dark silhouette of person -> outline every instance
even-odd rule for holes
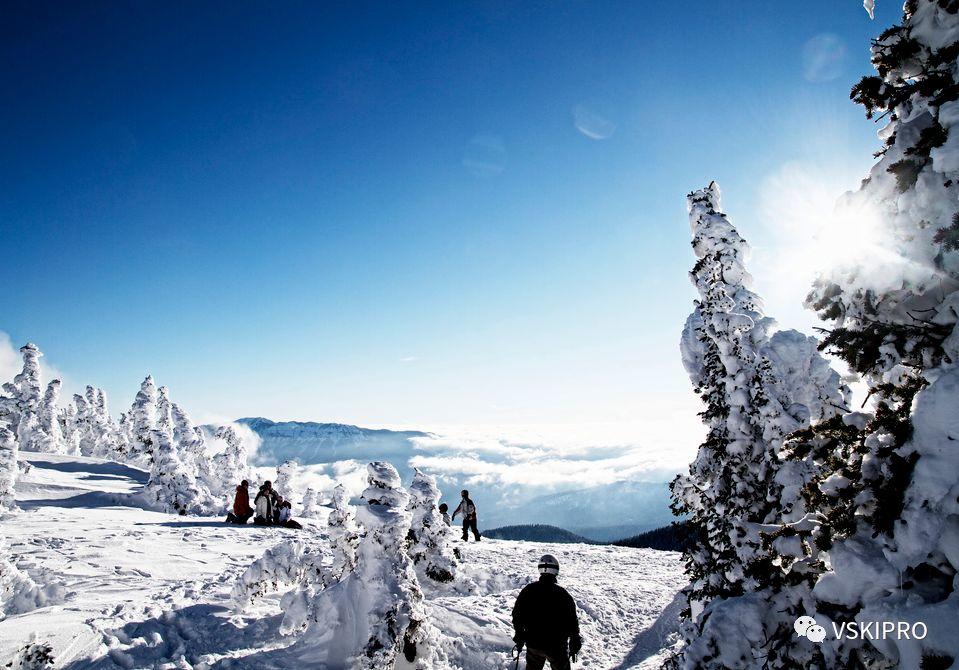
[[[515,634],[513,638],[520,652],[525,644],[527,651],[527,670],[542,670],[548,660],[551,670],[571,670],[570,660],[575,661],[582,645],[574,600],[565,589],[557,584],[559,565],[556,558],[548,554],[540,559],[538,567],[540,574],[539,580],[528,584],[518,595],[512,613]]]

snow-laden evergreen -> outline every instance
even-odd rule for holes
[[[193,473],[198,485],[212,495],[217,486],[217,478],[212,469],[212,463],[202,431],[194,424],[186,410],[176,403],[171,403],[174,441],[179,455],[187,468]]]
[[[368,467],[368,487],[362,495],[367,504],[358,508],[358,518],[367,531],[359,543],[356,568],[336,584],[318,593],[312,609],[316,617],[292,649],[302,661],[320,667],[344,667],[371,670],[394,667],[395,663],[405,663],[407,667],[427,669],[443,667],[444,661],[439,645],[439,634],[428,618],[424,601],[406,545],[411,519],[408,510],[409,498],[394,467],[386,462],[373,462]]]
[[[353,509],[349,502],[349,496],[344,486],[340,484],[333,490],[333,509],[328,518],[328,534],[332,559],[327,566],[320,559],[320,552],[309,547],[303,551],[303,565],[299,576],[300,586],[284,595],[282,602],[284,616],[280,626],[280,632],[285,635],[300,633],[317,620],[318,614],[316,607],[326,605],[326,599],[316,597],[319,592],[340,581],[354,570],[357,558],[358,530]]]
[[[213,472],[216,478],[211,482],[214,494],[231,505],[236,486],[245,478],[252,483],[256,480],[248,463],[249,455],[248,448],[241,437],[231,425],[219,426],[214,437],[225,442],[225,449],[213,457]]]
[[[38,448],[39,451],[51,453],[61,453],[65,447],[62,427],[59,420],[59,402],[61,383],[60,379],[52,379],[47,386],[38,409],[39,426],[43,436]]]
[[[682,359],[693,384],[706,406],[701,415],[709,431],[688,473],[672,482],[675,512],[688,515],[693,537],[685,556],[690,583],[684,616],[683,644],[672,664],[680,668],[788,667],[805,662],[808,648],[780,638],[809,603],[809,585],[798,587],[812,560],[794,539],[798,531],[808,532],[806,509],[799,492],[815,472],[799,463],[784,461],[782,450],[784,439],[791,433],[832,417],[845,409],[845,390],[839,377],[818,354],[815,340],[795,331],[774,332],[776,322],[764,315],[762,300],[752,290],[752,278],[745,266],[750,248],[722,211],[718,184],[690,194],[687,201],[694,251],[698,259],[690,275],[700,296],[681,336]]]
[[[311,487],[307,487],[304,493],[301,507],[299,511],[298,516],[305,518],[317,518],[320,516],[321,498],[321,493]]]
[[[864,231],[858,245],[849,245],[843,265],[826,269],[807,301],[830,326],[825,345],[859,373],[869,390],[870,411],[852,413],[798,436],[792,448],[822,465],[823,471],[804,491],[824,521],[816,528],[816,544],[828,553],[829,561],[814,590],[818,611],[837,620],[926,622],[931,633],[925,640],[827,641],[822,647],[829,667],[945,667],[959,657],[959,637],[954,626],[942,626],[959,618],[959,464],[959,245],[959,7],[955,2],[911,0],[905,3],[902,23],[885,31],[872,47],[872,62],[878,73],[855,85],[852,97],[866,108],[867,115],[888,120],[879,134],[885,145],[861,190],[846,195],[837,207],[848,216],[856,217]]]
[[[28,643],[18,650],[12,660],[2,667],[12,670],[54,670],[56,667],[55,659],[52,648],[49,644],[38,642],[34,636]]]
[[[129,436],[131,457],[142,461],[148,464],[152,462],[155,448],[153,431],[156,427],[157,415],[157,390],[152,376],[148,375],[142,383],[129,412]]]
[[[300,488],[299,464],[294,460],[286,460],[277,467],[277,473],[275,481],[273,483],[273,488],[285,501],[289,501],[295,510],[299,509],[302,499],[302,494]]]
[[[309,567],[304,559],[304,542],[289,540],[280,543],[269,549],[243,572],[237,580],[232,591],[232,600],[234,608],[241,611],[257,602],[262,596],[278,590],[282,587],[302,581],[304,572]]]
[[[194,474],[180,458],[174,443],[172,430],[163,430],[153,429],[150,441],[153,451],[153,458],[149,479],[144,489],[143,496],[149,506],[159,510],[177,514],[202,514],[219,513],[220,507],[198,483]]]
[[[17,479],[19,474],[18,459],[18,443],[13,432],[0,425],[0,514],[18,509],[15,498]]]
[[[19,614],[62,601],[65,595],[65,590],[61,584],[55,583],[44,585],[39,585],[25,572],[17,568],[12,561],[8,545],[5,537],[0,536],[0,621],[10,615]]]
[[[57,413],[56,403],[59,395],[59,380],[54,380],[43,393],[42,384],[42,377],[39,359],[43,355],[35,344],[28,343],[19,349],[23,359],[23,368],[12,381],[4,383],[2,389],[4,393],[0,395],[0,418],[15,435],[21,449],[25,451],[45,451],[58,452],[62,446],[62,438],[59,423],[52,419]]]
[[[438,509],[438,505],[441,495],[434,478],[421,470],[416,468],[409,492],[410,496],[409,510],[411,514],[410,546],[409,551],[422,585],[443,586],[457,586],[467,591],[470,586],[461,579],[456,584],[458,562],[453,549],[449,544],[451,534]]]

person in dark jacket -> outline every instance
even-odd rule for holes
[[[542,670],[548,660],[551,670],[571,670],[570,660],[575,661],[582,645],[580,636],[575,602],[568,592],[556,583],[560,565],[554,556],[546,554],[540,559],[538,567],[540,574],[539,580],[525,586],[517,598],[512,613],[513,624],[515,633],[513,638],[519,650],[525,645],[527,652],[527,670]]]
[[[468,533],[471,528],[476,541],[480,541],[481,537],[477,528],[477,508],[469,496],[468,490],[461,491],[462,500],[451,516],[454,521],[458,513],[462,513],[463,517],[463,533],[462,540],[468,541]]]
[[[254,510],[250,506],[248,487],[248,480],[243,480],[236,488],[236,492],[232,511],[228,516],[227,521],[238,524],[246,524],[249,519],[253,514]]]

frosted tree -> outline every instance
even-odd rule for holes
[[[0,620],[15,614],[19,614],[62,601],[67,591],[61,584],[55,583],[40,586],[26,573],[17,568],[11,560],[10,552],[5,538],[0,535]]]
[[[59,420],[59,399],[61,384],[60,379],[54,379],[47,386],[38,409],[39,428],[43,435],[39,447],[40,452],[58,453],[63,451],[65,447],[63,432]]]
[[[340,581],[317,594],[312,608],[316,618],[290,650],[303,662],[328,667],[346,667],[371,670],[392,667],[398,663],[406,663],[404,667],[423,668],[442,667],[446,661],[440,655],[437,642],[439,634],[429,621],[415,571],[405,546],[411,518],[407,510],[409,498],[394,467],[386,462],[373,462],[368,467],[368,486],[363,495],[367,504],[358,508],[358,516],[366,532],[359,545],[356,568]]]
[[[155,450],[154,435],[154,430],[157,426],[157,390],[152,376],[148,375],[144,380],[135,398],[129,414],[130,443],[131,457],[148,463],[152,462]]]
[[[84,396],[79,394],[74,394],[73,405],[75,409],[73,413],[73,424],[69,432],[74,452],[84,456],[92,456],[96,449],[96,442],[94,409],[89,404]]]
[[[185,410],[174,402],[171,407],[174,438],[178,452],[185,465],[193,472],[198,484],[208,490],[217,488],[216,479],[212,469],[212,462],[208,454],[206,442],[201,431],[193,422]]]
[[[51,446],[51,437],[43,431],[41,415],[43,411],[42,382],[39,360],[43,353],[32,343],[28,343],[19,349],[23,359],[23,368],[15,377],[13,381],[3,384],[3,390],[6,395],[0,396],[0,419],[6,422],[8,427],[16,435],[21,451],[43,451]]]
[[[323,564],[317,551],[304,551],[304,567],[300,574],[301,584],[298,588],[284,595],[281,602],[284,616],[279,629],[285,635],[302,632],[309,624],[317,622],[316,606],[324,604],[325,600],[317,597],[317,593],[340,581],[355,569],[357,558],[358,530],[353,509],[349,502],[349,495],[344,485],[337,485],[333,493],[333,509],[328,518],[328,533],[332,557],[328,566]]]
[[[218,427],[215,437],[224,441],[226,445],[223,451],[213,456],[213,469],[218,478],[218,488],[214,493],[223,498],[228,498],[232,503],[232,496],[236,486],[244,479],[254,482],[248,462],[248,450],[243,440],[233,427],[226,425]]]
[[[774,332],[775,322],[763,314],[762,300],[751,290],[752,279],[745,267],[750,248],[721,210],[719,186],[713,183],[687,197],[693,249],[698,259],[690,275],[700,296],[680,338],[683,363],[706,407],[700,415],[709,430],[688,473],[673,481],[674,512],[688,516],[693,538],[684,554],[689,583],[682,635],[684,644],[670,665],[683,668],[790,667],[806,662],[809,650],[780,637],[809,606],[811,586],[805,576],[820,558],[795,537],[812,532],[800,490],[816,474],[811,467],[784,459],[783,444],[787,435],[845,410],[845,387],[816,350],[815,341],[795,331]]]
[[[0,424],[0,514],[18,509],[15,500],[15,492],[18,475],[18,443],[14,434]]]
[[[79,454],[79,437],[77,433],[78,428],[77,421],[77,408],[75,404],[71,402],[61,409],[58,418],[61,428],[63,439],[63,449],[65,453],[72,454]]]
[[[169,393],[166,385],[158,388],[157,392],[156,411],[155,429],[166,432],[173,432],[172,404],[169,397]]]
[[[305,543],[298,541],[284,541],[268,550],[239,576],[231,592],[231,600],[235,609],[242,611],[253,605],[266,594],[274,592],[287,585],[298,583],[304,580],[304,573],[314,563],[304,556]],[[319,566],[319,560],[315,560],[316,565]]]
[[[277,467],[277,475],[273,485],[274,490],[294,507],[294,509],[298,508],[303,499],[300,491],[299,474],[299,466],[297,462],[293,460],[287,460]]]
[[[56,665],[52,647],[48,644],[38,642],[34,633],[29,642],[18,650],[11,661],[4,666],[10,670],[54,670]]]
[[[321,503],[320,493],[311,487],[308,487],[304,494],[301,509],[298,515],[304,518],[319,518]]]
[[[19,433],[21,423],[26,416],[36,416],[38,406],[41,401],[41,374],[39,360],[42,354],[34,343],[28,343],[19,349],[23,359],[23,368],[14,378],[11,382],[4,383],[2,388],[5,394],[0,399],[0,419],[6,422],[8,426],[15,434]]]
[[[192,472],[180,459],[173,441],[172,431],[154,429],[150,439],[153,446],[153,459],[148,482],[144,489],[143,495],[150,507],[177,514],[198,514],[209,513],[215,510],[216,506],[210,496],[198,484]]]
[[[805,492],[822,517],[816,544],[830,556],[829,567],[814,589],[818,607],[838,619],[922,621],[955,621],[959,613],[959,594],[954,587],[959,565],[959,350],[959,70],[959,6],[954,2],[907,0],[901,23],[886,30],[872,45],[872,61],[877,75],[863,78],[852,90],[852,98],[864,106],[867,116],[888,120],[879,134],[885,145],[876,155],[878,160],[857,192],[846,195],[838,207],[856,214],[864,229],[854,244],[845,245],[846,262],[823,273],[806,302],[831,326],[823,344],[860,374],[869,391],[870,411],[847,415],[797,437],[794,448],[825,467],[825,476],[815,478]],[[833,667],[946,667],[959,658],[959,635],[930,635],[925,640],[893,640],[878,646],[862,641],[826,642],[823,650]]]
[[[421,584],[442,585],[452,585],[457,576],[457,561],[452,550],[447,544],[449,537],[446,524],[438,510],[440,494],[434,478],[416,468],[411,485],[409,509],[412,519],[411,523],[409,552],[419,576]]]

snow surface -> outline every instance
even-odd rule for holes
[[[132,506],[149,475],[143,470],[93,458],[47,454],[22,454],[33,466],[18,482],[17,501],[23,511],[2,518],[0,534],[7,536],[13,564],[40,584],[60,583],[67,592],[62,602],[0,620],[0,664],[6,663],[36,635],[36,642],[51,645],[59,669],[139,668],[291,668],[288,649],[296,638],[279,635],[281,592],[267,594],[240,614],[231,605],[230,596],[237,579],[257,558],[283,540],[312,534],[328,552],[324,520],[303,519],[305,530],[228,526],[216,519],[167,515]],[[685,584],[678,553],[604,546],[543,544],[485,539],[482,543],[457,544],[462,555],[461,570],[478,585],[471,595],[451,593],[426,598],[427,611],[441,634],[448,667],[469,670],[512,667],[510,611],[519,589],[535,577],[535,563],[543,553],[553,553],[561,563],[560,581],[577,601],[584,645],[577,667],[600,669],[655,668],[665,645],[670,643],[678,611],[677,591]]]

